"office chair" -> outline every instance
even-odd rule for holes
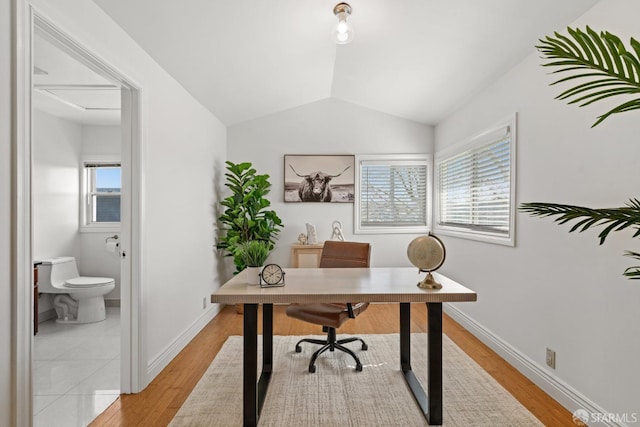
[[[292,304],[287,307],[286,314],[291,317],[307,322],[323,326],[323,332],[327,332],[326,340],[306,338],[299,341],[294,348],[297,353],[301,352],[300,343],[305,342],[322,345],[312,356],[309,366],[309,372],[313,374],[316,370],[315,363],[318,357],[327,350],[332,352],[337,349],[351,355],[356,361],[356,371],[362,371],[362,365],[359,359],[353,351],[342,345],[356,341],[361,341],[361,350],[367,350],[367,345],[359,336],[336,340],[336,329],[349,319],[357,317],[367,309],[370,303],[360,303],[326,303],[304,304]],[[370,260],[370,244],[364,243],[337,241],[326,241],[320,259],[320,268],[368,268]]]

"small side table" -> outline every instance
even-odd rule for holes
[[[317,268],[319,265],[324,243],[312,244],[307,245],[295,244],[291,245],[291,268]]]

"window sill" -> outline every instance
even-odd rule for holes
[[[108,225],[86,225],[79,228],[80,233],[120,233],[120,224],[110,224]]]
[[[426,234],[430,231],[428,227],[421,226],[419,227],[360,227],[356,226],[353,234]]]
[[[433,232],[437,235],[443,235],[465,239],[513,247],[515,247],[515,239],[512,235],[508,236],[465,230],[449,227],[443,227],[435,226]]]

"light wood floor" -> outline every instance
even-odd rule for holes
[[[166,426],[174,416],[229,336],[242,334],[242,315],[236,313],[235,307],[225,307],[154,380],[144,391],[138,394],[123,395],[90,425],[92,426]],[[543,423],[548,426],[575,426],[570,413],[449,317],[444,314],[443,331]],[[366,313],[347,323],[340,330],[341,334],[399,333],[399,306],[395,304],[372,304]],[[274,306],[274,335],[308,335],[321,333],[319,327],[286,317],[283,306]],[[426,306],[422,304],[412,304],[412,332],[426,332]]]

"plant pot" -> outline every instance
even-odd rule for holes
[[[262,269],[262,267],[247,267],[246,270],[246,279],[248,284],[251,285],[259,285],[260,283],[260,277],[259,275]]]

